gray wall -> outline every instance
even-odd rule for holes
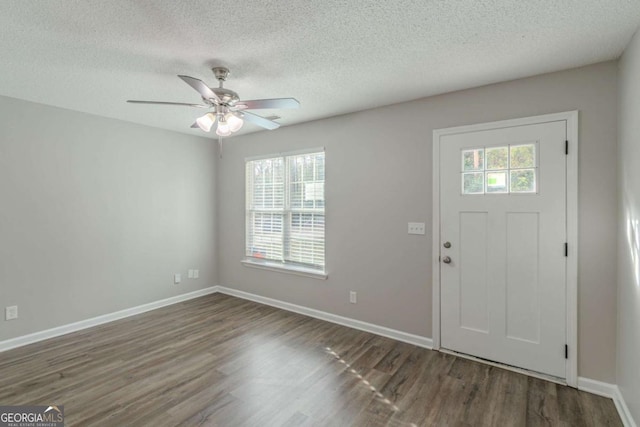
[[[617,352],[617,383],[636,422],[640,422],[640,368],[638,364],[640,357],[640,163],[640,33],[636,33],[619,63],[619,164],[620,192],[618,266],[618,319]]]
[[[229,139],[225,144],[224,157],[218,168],[219,190],[219,260],[221,285],[428,337],[432,336],[431,231],[425,236],[407,236],[407,221],[425,221],[430,231],[432,203],[432,131],[438,128],[580,109],[580,158],[579,359],[579,376],[615,383],[616,312],[616,265],[611,260],[616,251],[616,96],[617,70],[615,61],[587,67],[483,87],[308,123]],[[327,252],[328,280],[323,281],[245,267],[239,263],[244,253],[244,157],[317,146],[326,146]],[[348,290],[358,291],[358,304],[348,304]]]
[[[0,306],[2,313],[0,324],[0,341],[108,313],[215,285],[217,281],[215,241],[215,184],[216,145],[213,141],[8,98],[0,96]],[[19,320],[4,321],[4,306],[19,305]],[[186,279],[186,269],[200,267],[200,280]],[[183,272],[183,285],[173,285],[174,272]]]

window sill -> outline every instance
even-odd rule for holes
[[[243,259],[241,262],[244,266],[278,272],[288,274],[303,276],[321,280],[326,280],[328,276],[326,272],[322,272],[301,266],[287,265],[275,262],[267,261],[261,261],[250,259]]]

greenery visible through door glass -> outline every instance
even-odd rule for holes
[[[480,194],[484,193],[484,175],[483,171],[478,173],[463,173],[463,194]]]
[[[498,171],[494,172],[486,172],[486,182],[487,180],[486,191],[488,193],[504,193],[508,192],[507,181],[507,171]]]
[[[535,144],[527,144],[529,145],[510,146],[510,168],[513,169],[527,168],[531,168],[535,167]]]
[[[510,189],[511,192],[515,193],[536,192],[535,173],[535,169],[522,169],[520,170],[512,170],[510,173],[511,182]]]
[[[488,148],[486,150],[486,169],[489,170],[508,169],[508,147],[504,147]]]
[[[463,150],[463,171],[480,171],[484,170],[484,149],[475,149],[471,150]]]

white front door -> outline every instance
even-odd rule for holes
[[[565,141],[567,137],[566,120],[455,134],[443,135],[439,138],[440,168],[440,284],[441,347],[565,379],[566,309],[566,168]]]

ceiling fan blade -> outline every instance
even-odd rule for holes
[[[300,104],[296,99],[292,98],[277,98],[273,99],[245,100],[240,100],[235,106],[244,109],[292,109],[299,108]]]
[[[131,100],[127,100],[128,103],[145,104],[171,105],[182,106],[194,107],[199,108],[210,108],[210,106],[203,104],[180,103],[176,102],[151,101]]]
[[[243,111],[243,119],[247,121],[267,129],[272,130],[280,127],[280,124],[249,112]]]
[[[212,100],[217,103],[221,102],[220,101],[219,97],[203,82],[200,80],[192,77],[181,75],[177,75],[181,79],[197,91],[198,91],[203,98]]]

